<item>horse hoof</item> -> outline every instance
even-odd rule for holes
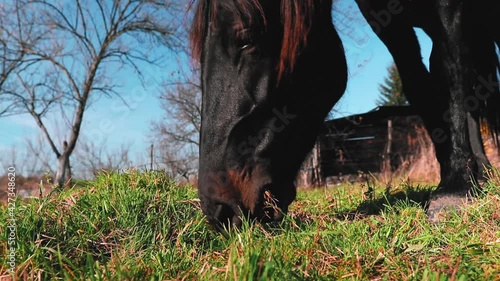
[[[472,197],[470,192],[457,192],[455,193],[435,194],[431,195],[427,211],[427,215],[429,223],[438,223],[446,221],[447,215],[454,212],[460,212],[468,203],[472,202]]]

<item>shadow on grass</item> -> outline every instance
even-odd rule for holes
[[[399,204],[414,205],[420,206],[425,210],[427,210],[430,198],[430,195],[434,188],[429,187],[425,188],[417,187],[409,187],[403,191],[391,192],[389,190],[375,198],[373,195],[367,194],[369,198],[361,203],[353,211],[346,211],[338,213],[338,217],[344,219],[353,220],[372,215],[378,215],[383,211]]]

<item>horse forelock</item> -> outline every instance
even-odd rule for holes
[[[300,50],[307,42],[307,38],[311,25],[314,9],[314,0],[302,0],[288,1],[281,1],[281,14],[283,26],[283,39],[278,70],[278,81],[288,68],[292,72],[298,54]]]
[[[207,33],[208,28],[215,28],[217,23],[215,19],[220,6],[231,10],[235,15],[236,21],[232,28],[241,28],[246,23],[258,22],[257,16],[266,24],[266,17],[259,0],[235,0],[231,1],[225,0],[193,0],[191,6],[196,5],[193,21],[191,26],[190,35],[191,54],[194,59],[198,61],[201,59],[203,45],[203,41]],[[281,2],[280,12],[283,29],[283,35],[279,61],[277,67],[279,80],[286,71],[293,71],[293,67],[301,48],[305,46],[310,28],[314,10],[314,0],[285,0]],[[260,0],[263,1],[276,1],[274,0]],[[224,5],[225,2],[230,4]]]

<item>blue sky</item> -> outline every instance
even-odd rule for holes
[[[357,48],[357,44],[348,36],[341,34],[347,54],[347,58],[349,70],[349,78],[346,92],[334,108],[342,115],[362,113],[370,110],[377,106],[375,103],[379,96],[378,85],[382,83],[387,74],[387,69],[394,60],[387,49],[378,38],[371,34],[366,44],[361,48]],[[421,45],[423,61],[428,67],[428,60],[432,43],[425,33],[419,29],[415,29]]]
[[[133,156],[147,155],[147,150],[151,142],[148,137],[151,120],[161,120],[162,114],[157,97],[160,89],[159,85],[164,77],[174,70],[177,64],[177,58],[172,58],[168,68],[149,67],[145,68],[146,88],[141,85],[132,73],[122,73],[119,78],[124,81],[121,90],[130,107],[126,107],[119,99],[100,98],[86,113],[85,120],[83,127],[86,137],[96,142],[104,140],[110,148],[117,147],[125,143],[130,144]],[[387,74],[387,68],[393,60],[386,48],[371,30],[358,13],[359,18],[344,24],[355,26],[355,33],[339,31],[346,50],[349,70],[349,79],[346,92],[334,108],[338,113],[334,116],[342,116],[366,112],[376,107],[375,102],[379,95],[378,86]],[[35,138],[41,134],[32,117],[27,115],[0,118],[0,152],[3,156],[15,146],[18,151],[24,148],[26,138]],[[422,46],[424,62],[428,65],[428,58],[431,46],[431,42],[421,30],[416,30]],[[341,6],[353,9],[356,15],[357,6],[352,4],[352,0],[343,0]],[[50,130],[56,130],[61,124],[49,123]],[[337,24],[342,25],[342,17]],[[147,163],[134,163],[138,165]]]

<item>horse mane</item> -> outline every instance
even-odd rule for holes
[[[233,28],[242,27],[246,23],[251,24],[260,21],[267,25],[265,15],[259,0],[231,0],[227,5],[223,5],[225,0],[192,0],[191,6],[196,5],[195,12],[190,32],[191,55],[195,60],[200,61],[202,55],[203,41],[207,34],[208,28],[215,28],[216,21],[214,21],[219,7],[222,6],[226,9],[230,9],[236,16],[237,20]],[[307,37],[311,27],[314,9],[314,0],[283,0],[280,7],[281,19],[283,26],[283,35],[279,61],[277,66],[278,72],[278,81],[286,71],[292,71],[299,52],[306,45]],[[264,0],[267,1],[277,1],[275,0]]]

